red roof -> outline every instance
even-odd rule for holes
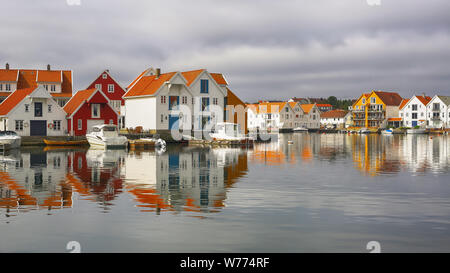
[[[198,69],[200,70],[196,70],[184,72],[181,73],[186,80],[187,81],[187,85],[190,86],[195,80],[205,69]]]
[[[400,110],[404,108],[404,107],[409,101],[409,99],[403,99],[399,107]]]
[[[401,103],[403,99],[398,93],[393,92],[375,91],[373,92],[382,100],[385,105],[390,106],[399,106]]]
[[[430,102],[432,98],[428,96],[416,96],[425,106]]]
[[[0,69],[0,81],[15,82],[17,81],[18,77],[18,70],[2,69]]]
[[[318,108],[319,107],[332,107],[332,105],[330,104],[316,104]]]
[[[332,110],[325,112],[321,114],[321,118],[342,118],[346,116],[348,112],[349,111],[337,109],[336,110]]]
[[[222,85],[228,85],[228,84],[223,75],[224,74],[218,73],[210,73],[213,78],[217,83],[217,84]]]
[[[17,90],[10,94],[0,105],[0,116],[5,116],[27,96],[33,92],[36,88],[37,87],[31,87],[33,88],[21,89]]]
[[[76,93],[66,104],[63,109],[69,116],[73,114],[79,107],[82,104],[87,100],[95,93],[97,89],[96,88],[92,88],[92,89],[83,90],[76,92]]]
[[[171,79],[176,73],[177,72],[171,72],[169,73],[161,74],[159,78],[156,77],[156,75],[148,76],[144,76],[139,79],[130,90],[128,90],[126,94],[123,96],[124,98],[128,97],[139,96],[153,95],[163,84]]]
[[[402,118],[388,118],[388,121],[402,121]]]
[[[37,73],[37,82],[44,82],[61,83],[62,81],[62,72],[60,71],[54,71],[42,70],[38,70]]]

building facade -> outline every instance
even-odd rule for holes
[[[346,122],[347,118],[350,114],[349,115],[349,111],[336,109],[338,110],[333,110],[325,112],[326,113],[321,113],[321,117],[320,122],[323,127],[342,128],[346,128]]]
[[[429,102],[427,105],[427,127],[432,128],[450,128],[450,96],[435,95]]]
[[[414,127],[418,126],[422,127],[426,127],[427,113],[427,105],[430,101],[432,97],[424,96],[413,96],[411,99],[403,101],[400,106],[399,113],[399,117],[401,118],[403,126],[408,127]]]

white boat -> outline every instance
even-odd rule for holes
[[[97,125],[92,127],[93,131],[85,135],[89,143],[92,147],[105,148],[112,148],[116,147],[119,148],[126,147],[128,143],[128,139],[124,136],[119,136],[117,126],[115,125],[103,125]]]
[[[357,132],[360,134],[367,134],[372,132],[367,128],[362,128]]]
[[[21,138],[16,132],[12,131],[0,131],[0,148],[7,150],[8,149],[12,149],[19,148],[21,145]]]
[[[297,127],[292,130],[295,132],[308,132],[308,129],[303,127]]]
[[[224,140],[233,141],[248,142],[252,142],[254,141],[254,137],[247,136],[241,133],[240,127],[239,124],[231,123],[223,122],[225,123],[217,123],[214,128],[214,132],[210,133],[210,137],[214,140],[220,140],[220,141]]]
[[[426,133],[426,129],[407,129],[406,133],[409,134],[424,134]]]
[[[393,130],[391,129],[385,129],[387,130],[383,130],[382,129],[381,134],[386,135],[392,135],[393,134]]]

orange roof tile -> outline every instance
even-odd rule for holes
[[[338,109],[334,110],[332,110],[325,112],[321,114],[321,118],[342,118],[346,116],[348,112],[349,111]]]
[[[297,105],[297,102],[288,102],[292,109],[293,108]]]
[[[38,70],[37,73],[37,82],[46,82],[61,83],[62,81],[62,72],[60,71],[54,71],[42,70]]]
[[[4,116],[6,115],[20,103],[25,97],[33,92],[36,88],[37,87],[31,87],[33,88],[20,89],[15,91],[8,96],[0,105],[0,116]]]
[[[318,108],[319,107],[332,107],[332,105],[330,104],[316,104]]]
[[[279,113],[283,109],[287,102],[264,102],[259,104],[259,111],[265,113]]]
[[[183,72],[181,73],[186,80],[187,81],[187,85],[190,86],[194,81],[205,69],[201,69],[197,70]]]
[[[163,84],[171,79],[176,73],[177,72],[171,72],[169,73],[161,74],[159,78],[156,78],[156,75],[148,76],[144,76],[139,79],[130,90],[126,91],[128,92],[122,97],[126,98],[129,97],[140,96],[153,95]]]
[[[15,82],[18,80],[18,70],[2,69],[0,69],[0,81]]]
[[[432,98],[428,96],[416,96],[425,106],[430,102]]]
[[[402,118],[388,118],[388,121],[402,121]]]
[[[301,107],[306,114],[308,114],[311,110],[313,108],[314,104],[300,104]]]
[[[73,114],[73,112],[77,110],[79,106],[83,103],[93,95],[97,89],[93,88],[91,89],[83,90],[76,92],[74,96],[67,102],[63,109],[69,116]]]
[[[404,107],[409,101],[409,99],[403,99],[399,107],[400,110],[404,108]]]
[[[149,69],[148,69],[144,71],[143,71],[139,76],[128,85],[127,90],[131,88],[144,74],[148,72]]]
[[[217,83],[217,84],[222,85],[228,85],[228,84],[223,75],[224,74],[218,73],[210,73],[211,75]]]

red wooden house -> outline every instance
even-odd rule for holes
[[[67,114],[69,135],[80,136],[84,135],[92,130],[92,126],[104,124],[118,124],[119,114],[112,107],[109,100],[102,92],[95,88],[79,91],[78,91],[65,106],[64,109]]]
[[[124,100],[122,97],[126,92],[124,88],[123,89],[114,78],[110,75],[109,70],[105,70],[86,88],[89,89],[96,88],[103,92],[103,94],[107,96],[110,101],[111,106],[115,109],[115,111],[121,114],[121,106],[124,106]],[[119,123],[124,124],[120,121],[119,119]],[[122,117],[123,120],[123,114]]]

